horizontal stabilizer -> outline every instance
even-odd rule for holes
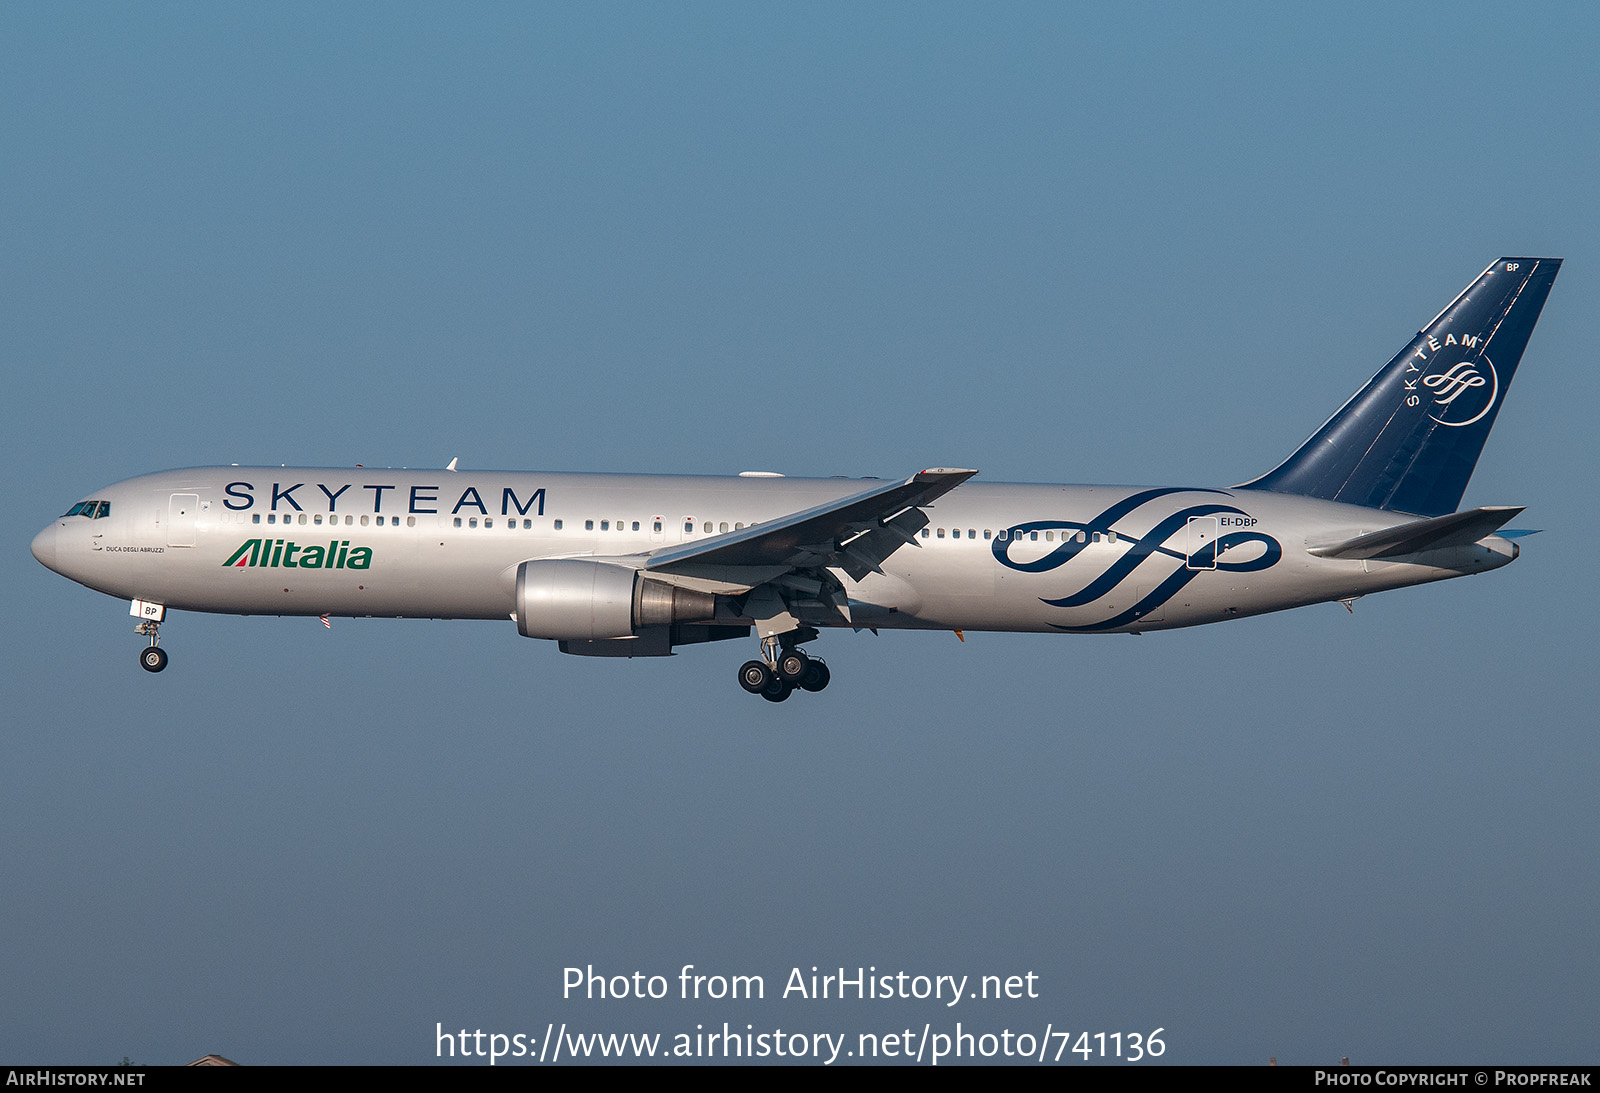
[[[1473,544],[1494,533],[1505,523],[1523,511],[1522,507],[1498,506],[1480,508],[1399,525],[1336,543],[1309,548],[1309,553],[1319,557],[1345,559],[1368,559],[1404,556],[1425,551]]]

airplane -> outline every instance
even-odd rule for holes
[[[46,567],[92,589],[131,602],[145,670],[160,673],[169,663],[159,632],[169,610],[251,615],[511,620],[525,637],[554,640],[563,653],[609,657],[667,656],[681,646],[757,636],[761,655],[739,668],[740,686],[775,703],[829,685],[829,666],[801,649],[827,628],[1110,634],[1188,627],[1319,603],[1494,570],[1518,557],[1517,531],[1501,530],[1521,507],[1457,509],[1562,260],[1505,257],[1490,265],[1292,455],[1265,475],[1230,488],[1036,485],[973,483],[974,469],[932,468],[901,479],[791,477],[753,470],[726,477],[461,471],[454,460],[443,471],[220,466],[168,471],[127,479],[82,498],[36,536],[31,552]]]

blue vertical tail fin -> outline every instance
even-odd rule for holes
[[[1501,258],[1491,265],[1340,410],[1277,469],[1240,487],[1281,492],[1432,517],[1456,511],[1562,261],[1548,258]]]

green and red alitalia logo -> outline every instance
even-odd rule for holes
[[[223,564],[224,567],[242,568],[247,567],[331,569],[365,570],[370,568],[373,552],[371,547],[351,547],[350,541],[333,540],[326,547],[319,545],[305,546],[281,539],[257,539],[246,540]]]

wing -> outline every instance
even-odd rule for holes
[[[892,483],[699,542],[663,548],[647,554],[646,571],[672,571],[686,566],[777,567],[789,569],[837,566],[852,570],[852,561],[864,566],[863,572],[875,571],[892,550],[911,541],[927,520],[918,510],[979,472],[972,470],[936,468],[923,471],[900,483]],[[889,550],[879,552],[876,548],[892,544]],[[920,517],[920,521],[903,519],[908,516]]]
[[[656,581],[696,591],[730,596],[736,613],[729,623],[759,623],[764,637],[801,626],[803,618],[853,625],[852,606],[842,581],[832,570],[842,571],[856,581],[882,571],[883,560],[906,544],[917,545],[916,534],[930,522],[921,509],[974,475],[977,470],[936,468],[922,471],[902,482],[893,482],[731,532],[646,553],[593,559],[639,571]]]

